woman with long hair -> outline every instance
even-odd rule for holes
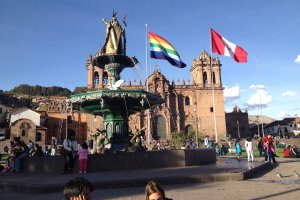
[[[156,181],[151,180],[151,181],[148,182],[145,188],[146,200],[173,200],[168,198],[167,197],[166,199],[164,190],[160,184]]]

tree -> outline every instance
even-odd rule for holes
[[[84,93],[88,92],[87,91],[87,87],[75,87],[74,92],[73,90],[73,94]]]

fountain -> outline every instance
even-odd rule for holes
[[[99,135],[97,139],[109,140],[110,144],[110,152],[116,153],[103,153],[103,151],[99,154],[89,155],[88,172],[94,172],[112,170],[140,169],[149,168],[184,167],[185,166],[199,165],[216,162],[216,154],[214,149],[195,149],[155,151],[140,151],[140,148],[128,148],[136,136],[135,134],[130,142],[128,127],[128,117],[133,114],[160,104],[162,103],[162,99],[160,95],[147,92],[143,90],[122,90],[121,83],[124,81],[120,79],[120,74],[125,67],[134,67],[138,62],[136,58],[126,56],[126,49],[125,30],[122,29],[115,17],[116,13],[114,13],[110,24],[106,20],[102,20],[107,26],[105,43],[103,47],[95,56],[90,59],[92,64],[97,67],[107,70],[109,74],[109,88],[73,95],[68,99],[67,104],[72,105],[73,109],[94,115],[98,115],[103,117],[102,124],[103,131],[99,130]],[[61,156],[39,158],[31,157],[26,158],[23,163],[23,171],[27,172],[46,173],[62,173],[65,159]],[[75,164],[75,171],[78,171],[78,164]],[[135,153],[129,150],[136,149]],[[102,136],[106,133],[105,139]],[[128,151],[123,153],[122,151]]]
[[[103,116],[103,121],[102,128],[111,144],[111,150],[116,151],[126,151],[130,143],[128,123],[128,116],[146,109],[148,109],[155,105],[159,105],[162,103],[162,99],[160,95],[147,92],[143,90],[122,90],[121,83],[124,81],[120,79],[120,74],[123,69],[135,66],[139,61],[134,57],[130,57],[126,55],[126,45],[125,28],[123,29],[120,25],[116,17],[116,13],[114,12],[110,23],[103,19],[101,20],[107,25],[105,42],[103,48],[93,57],[91,57],[92,65],[106,70],[109,74],[109,88],[90,92],[72,95],[68,101],[72,106],[73,109],[89,114]],[[125,27],[127,22],[123,21],[125,25]]]

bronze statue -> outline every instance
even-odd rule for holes
[[[91,134],[90,133],[90,137],[92,137],[94,141],[93,149],[91,150],[91,154],[95,154],[95,153],[99,154],[103,154],[105,151],[105,150],[110,148],[110,143],[108,137],[106,135],[106,131],[101,129],[101,130],[97,128],[95,133]]]
[[[116,17],[116,15],[117,13],[113,11],[111,22],[107,22],[103,17],[102,22],[106,23],[106,37],[104,45],[102,49],[103,50],[103,54],[113,54],[111,55],[117,54],[121,54],[126,55],[125,40],[126,42],[125,32],[125,28],[123,29],[120,25]],[[126,27],[126,20],[125,22],[126,17],[125,15],[123,22]]]

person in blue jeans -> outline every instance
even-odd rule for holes
[[[14,159],[12,160],[11,167],[11,172],[15,172],[17,173],[21,171],[21,160],[27,156],[28,154],[28,148],[26,144],[19,138],[21,137],[15,137],[13,141],[14,142],[12,150]]]

